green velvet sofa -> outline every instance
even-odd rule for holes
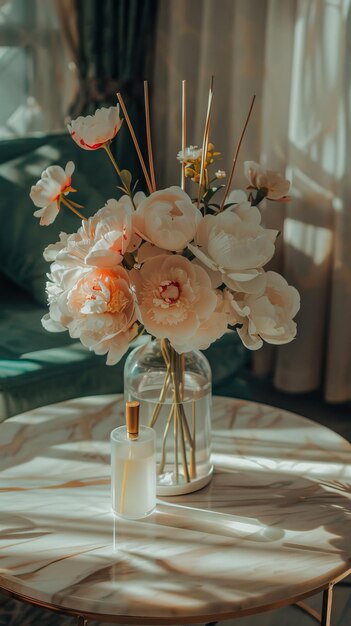
[[[89,153],[78,148],[66,134],[25,140],[2,142],[0,146],[0,411],[0,421],[18,413],[40,406],[79,396],[123,391],[123,373],[124,359],[114,367],[106,366],[104,357],[97,356],[69,337],[68,333],[49,333],[42,328],[41,318],[47,311],[45,290],[46,274],[49,268],[42,256],[43,248],[58,240],[60,231],[73,232],[79,225],[77,217],[61,212],[54,224],[48,227],[40,227],[37,219],[32,216],[34,208],[28,195],[31,186],[40,176],[43,169],[54,163],[65,166],[69,159],[76,163],[73,184],[78,189],[77,200],[84,205],[86,215],[94,213],[110,197],[116,196],[118,183],[103,151]],[[246,396],[245,383],[240,375],[249,357],[235,334],[227,335],[210,347],[206,352],[212,367],[214,393]]]

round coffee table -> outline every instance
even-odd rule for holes
[[[79,624],[90,618],[126,624],[185,624],[207,622],[257,613],[293,603],[301,603],[308,596],[324,590],[321,624],[329,625],[333,585],[351,572],[351,446],[337,434],[304,418],[273,407],[227,398],[214,398],[213,441],[214,478],[206,488],[188,495],[158,500],[156,511],[144,520],[132,522],[115,519],[110,508],[109,432],[122,422],[123,400],[121,396],[97,396],[76,399],[40,408],[12,418],[0,425],[0,588],[16,598],[79,618]]]

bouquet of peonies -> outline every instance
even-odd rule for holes
[[[120,106],[98,109],[93,116],[79,117],[68,125],[72,139],[85,150],[105,149],[115,169],[122,197],[109,199],[95,215],[87,219],[79,211],[83,208],[72,199],[74,164],[69,161],[65,168],[55,165],[47,168],[31,190],[30,197],[38,209],[34,214],[43,226],[52,223],[63,207],[74,212],[83,222],[74,234],[60,233],[60,240],[44,249],[44,257],[51,265],[47,285],[49,311],[42,321],[44,328],[54,332],[68,330],[70,335],[97,354],[107,354],[107,364],[116,364],[138,334],[145,332],[156,338],[166,340],[177,353],[206,348],[225,333],[236,330],[246,348],[257,350],[264,343],[281,344],[290,342],[296,336],[296,325],[293,319],[299,309],[299,294],[280,274],[263,269],[274,254],[278,231],[262,227],[260,209],[264,202],[286,199],[290,184],[278,173],[264,169],[255,162],[245,162],[245,173],[248,183],[246,191],[231,188],[236,160],[249,116],[238,144],[227,184],[225,171],[210,172],[220,155],[209,141],[210,116],[212,101],[211,85],[202,147],[186,146],[185,85],[183,81],[182,149],[179,154],[181,185],[157,190],[152,155],[147,88],[145,84],[146,122],[149,170],[146,166],[122,97],[118,94],[120,104],[138,154],[148,190],[147,194],[137,191],[130,172],[119,168],[110,149],[111,142],[121,130]],[[185,192],[186,180],[193,191]]]

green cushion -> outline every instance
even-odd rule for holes
[[[54,223],[49,226],[39,226],[39,220],[32,215],[36,209],[29,197],[30,188],[40,177],[42,171],[52,164],[58,164],[64,167],[69,160],[73,160],[76,166],[72,181],[73,186],[78,190],[73,199],[86,207],[82,212],[87,217],[103,206],[106,200],[119,195],[117,188],[119,181],[104,151],[100,150],[89,152],[79,148],[68,134],[42,138],[41,145],[10,161],[1,163],[3,156],[3,147],[0,143],[0,219],[2,226],[0,230],[0,270],[19,286],[28,291],[35,300],[44,305],[46,301],[45,286],[49,266],[41,254],[46,246],[57,241],[61,231],[70,233],[76,231],[80,225],[80,219],[63,207]],[[11,154],[15,154],[15,146],[11,144]],[[23,149],[26,144],[22,141],[19,147]]]
[[[0,290],[7,295],[0,308],[0,421],[18,413],[43,405],[61,401],[78,396],[123,392],[123,370],[124,360],[112,367],[106,366],[104,357],[99,357],[85,348],[78,342],[70,339],[68,333],[50,333],[44,330],[41,324],[41,318],[47,308],[39,306],[27,295],[2,277],[0,283]]]

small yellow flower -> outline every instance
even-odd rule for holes
[[[200,179],[202,156],[202,149],[197,146],[193,146],[192,145],[183,150],[178,152],[177,158],[181,163],[185,165],[185,176],[189,178],[194,182],[199,183]],[[221,153],[215,151],[214,144],[209,143],[207,147],[206,157],[204,161],[204,169],[206,170],[216,159]]]
[[[186,167],[185,170],[185,176],[188,177],[192,178],[194,174],[194,169],[191,167]]]

